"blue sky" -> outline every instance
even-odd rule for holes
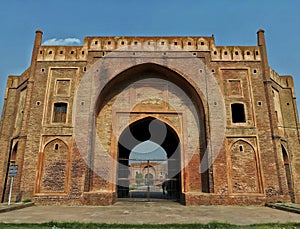
[[[215,35],[216,45],[256,45],[256,31],[262,27],[265,31],[270,66],[280,74],[285,75],[293,75],[296,87],[296,92],[298,96],[298,105],[300,109],[300,69],[299,65],[300,57],[300,1],[238,0],[227,1],[175,0],[150,0],[146,1],[140,0],[84,0],[54,0],[48,1],[18,0],[0,1],[0,25],[1,29],[0,56],[0,105],[2,109],[5,86],[8,75],[19,75],[29,66],[33,42],[36,29],[41,29],[44,33],[43,40],[55,39],[76,38],[82,42],[84,37],[90,35],[110,35],[114,36],[121,35],[204,35]]]
[[[149,160],[160,163],[164,162],[165,163],[167,159],[167,154],[165,150],[159,145],[158,144],[151,141],[147,140],[135,146],[132,150],[129,156],[129,164],[134,163],[139,163],[144,162],[147,160]]]

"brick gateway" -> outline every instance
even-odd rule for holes
[[[200,37],[85,37],[83,46],[42,46],[42,32],[37,30],[35,39],[30,67],[21,75],[8,77],[0,131],[0,170],[0,190],[2,202],[7,201],[10,178],[8,174],[9,164],[17,164],[19,170],[14,182],[13,199],[18,201],[29,199],[41,204],[69,204],[110,205],[129,194],[131,180],[136,184],[133,167],[129,163],[131,151],[139,144],[149,140],[162,147],[166,154],[167,167],[163,168],[162,163],[148,164],[146,175],[141,169],[142,179],[155,178],[159,187],[165,179],[176,180],[174,188],[178,201],[184,204],[261,204],[272,201],[300,201],[300,152],[298,115],[292,76],[280,76],[268,66],[264,30],[257,31],[258,44],[254,46],[215,46],[214,36]],[[152,121],[158,125],[150,128]],[[126,168],[128,174],[119,172]],[[164,132],[163,138],[157,138]],[[157,184],[152,180],[151,185]]]

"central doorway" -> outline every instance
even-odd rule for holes
[[[117,194],[119,199],[128,199],[134,201],[179,200],[181,192],[181,174],[180,151],[180,142],[177,134],[172,127],[161,121],[152,117],[148,117],[137,121],[128,126],[122,133],[119,139],[118,146],[118,159]]]

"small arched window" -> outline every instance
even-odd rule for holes
[[[233,103],[235,104],[231,104],[231,111],[232,119],[232,123],[245,123],[246,121],[245,113],[244,104],[238,103]]]

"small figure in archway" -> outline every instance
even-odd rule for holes
[[[166,182],[168,181],[164,181],[162,184],[163,195],[167,194],[165,193],[166,189]]]

